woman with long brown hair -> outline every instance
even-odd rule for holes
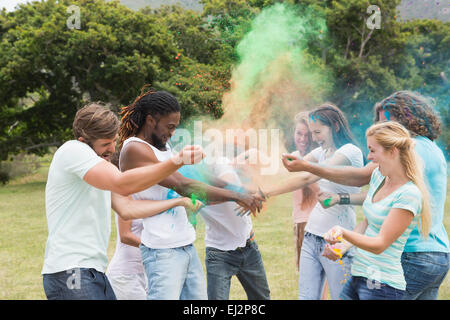
[[[309,217],[305,229],[305,236],[303,241],[300,255],[299,282],[299,300],[320,300],[326,278],[330,289],[331,299],[337,299],[345,281],[345,275],[349,272],[353,251],[348,251],[342,258],[343,267],[336,261],[331,261],[321,255],[326,244],[322,236],[327,231],[336,224],[353,229],[356,223],[355,211],[352,206],[339,206],[326,210],[317,202]],[[331,103],[325,103],[309,113],[308,118],[308,123],[313,139],[319,146],[305,156],[303,160],[326,165],[363,167],[363,152],[357,147],[345,117],[341,110]],[[293,174],[293,177],[282,181],[279,185],[262,187],[265,198],[294,191],[309,185],[320,180],[318,184],[321,190],[336,193],[358,193],[360,188],[348,187],[336,184],[308,173],[304,172],[297,174]],[[297,158],[286,153],[282,159],[284,164]]]

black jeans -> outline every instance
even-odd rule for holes
[[[116,300],[116,297],[110,284],[105,274],[92,268],[76,268],[55,273],[43,275],[43,282],[44,290],[48,300]]]
[[[253,300],[270,300],[270,292],[263,263],[262,258],[255,241],[247,242],[246,247],[235,249],[237,250],[224,251],[210,247],[206,247],[206,253],[205,262],[207,274],[207,291],[209,300],[228,300],[232,275],[237,276],[247,295],[248,299]]]

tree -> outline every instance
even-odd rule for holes
[[[178,73],[181,61],[195,69],[197,62],[186,57],[180,58],[180,49],[172,31],[156,15],[133,11],[117,2],[107,2],[96,0],[60,1],[51,0],[21,5],[18,10],[8,13],[2,11],[0,15],[0,102],[0,159],[6,159],[9,153],[16,153],[23,150],[39,154],[45,153],[49,146],[58,146],[72,137],[71,126],[75,112],[87,102],[100,100],[109,104],[114,111],[134,100],[140,89],[145,83],[150,83],[157,89],[166,89],[175,94],[183,92],[181,99],[183,113],[190,114],[205,112],[220,116],[220,110],[211,101],[212,97],[207,98],[209,105],[196,108],[190,104],[192,96],[177,88]],[[80,29],[68,28],[68,21],[73,13],[67,10],[70,5],[76,5],[79,9]],[[208,73],[215,72],[209,66],[200,64],[202,71]],[[197,87],[193,96],[198,96]]]

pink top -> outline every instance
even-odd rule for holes
[[[300,223],[307,222],[310,214],[317,202],[317,197],[319,193],[320,189],[316,183],[308,186],[312,189],[315,199],[308,205],[305,204],[302,210],[303,194],[303,189],[299,189],[293,192],[293,209],[292,214],[294,223]]]
[[[302,207],[303,199],[303,188],[293,191],[293,209],[292,214],[294,223],[300,223],[307,222],[310,214],[313,209],[317,203],[317,199],[320,189],[316,182],[308,186],[312,190],[314,199],[310,204],[304,204]],[[291,153],[299,157],[299,152],[298,151]]]

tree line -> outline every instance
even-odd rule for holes
[[[203,12],[197,12],[176,6],[167,6],[156,9],[149,7],[134,11],[116,1],[108,2],[100,0],[48,0],[26,4],[11,12],[0,11],[0,161],[20,152],[45,154],[50,146],[58,146],[72,137],[71,126],[76,110],[90,101],[104,101],[117,111],[135,98],[143,84],[149,83],[158,90],[167,90],[178,98],[182,107],[182,120],[206,114],[218,120],[223,115],[222,96],[230,87],[231,70],[239,59],[235,49],[250,27],[251,22],[263,9],[281,1],[261,0],[202,0]],[[326,98],[340,106],[347,115],[352,125],[363,124],[364,129],[372,120],[371,109],[374,103],[396,91],[404,89],[413,90],[434,97],[444,125],[449,123],[449,83],[450,23],[436,20],[416,20],[401,22],[396,19],[396,8],[401,1],[336,0],[332,1],[293,0],[285,2],[293,6],[306,6],[314,10],[325,19],[328,30],[327,36],[320,42],[310,41],[306,49],[333,78],[332,87]],[[381,29],[367,29],[368,5],[377,5],[381,10]],[[439,142],[448,158],[450,135],[445,129]],[[71,20],[79,18],[79,28],[70,28]],[[73,16],[72,5],[79,9],[79,16]]]

